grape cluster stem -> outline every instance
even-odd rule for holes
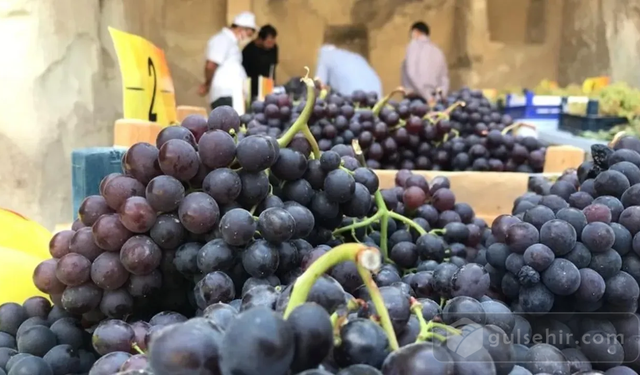
[[[385,107],[393,95],[401,93],[406,95],[405,89],[402,87],[398,87],[392,91],[375,104],[372,110],[374,116],[378,116],[383,108]]]
[[[140,354],[144,355],[145,353],[139,346],[138,344],[134,342],[134,343],[131,344],[132,349],[136,351],[139,355]]]
[[[289,301],[283,316],[286,320],[295,308],[306,302],[308,296],[316,280],[337,264],[347,261],[353,261],[357,266],[358,272],[363,281],[371,297],[372,302],[380,319],[380,323],[388,338],[392,350],[398,349],[398,344],[389,315],[379,290],[372,277],[371,273],[378,271],[382,263],[380,253],[377,248],[355,243],[346,243],[338,246],[332,249],[312,263],[310,267],[298,278],[294,284]]]
[[[431,340],[435,338],[441,341],[446,340],[446,337],[431,331],[435,328],[439,328],[448,332],[449,333],[458,335],[462,333],[458,330],[445,324],[439,323],[433,320],[426,321],[422,313],[422,306],[416,299],[412,297],[411,300],[411,310],[418,320],[420,325],[420,331],[417,337],[416,342],[421,342]]]

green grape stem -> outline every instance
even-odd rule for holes
[[[386,334],[389,341],[389,345],[392,351],[398,350],[399,346],[389,314],[384,304],[384,301],[377,286],[372,277],[370,271],[366,269],[360,264],[356,262],[358,272],[370,294],[371,299],[374,305],[382,327]]]
[[[362,167],[366,167],[366,161],[364,155],[364,154],[360,145],[358,139],[353,139],[352,142],[352,147],[353,149],[360,166]]]
[[[451,112],[459,106],[465,107],[466,103],[462,101],[457,101],[449,107],[442,111],[436,111],[428,113],[422,118],[427,120],[433,124],[435,124],[444,119],[448,120]]]
[[[310,267],[296,280],[291,293],[290,299],[284,314],[285,320],[296,307],[306,302],[309,293],[316,280],[335,265],[346,261],[363,262],[369,271],[377,271],[381,262],[371,262],[371,258],[375,258],[375,255],[379,255],[379,251],[375,248],[361,244],[347,243],[338,246],[332,249],[312,263]]]
[[[402,222],[406,225],[412,228],[417,231],[420,235],[424,235],[427,234],[426,230],[418,225],[417,223],[410,219],[395,212],[391,211],[390,210],[389,215],[389,216],[394,219]]]
[[[334,266],[345,261],[352,261],[357,265],[357,269],[368,291],[380,319],[380,323],[388,338],[392,350],[396,350],[398,347],[397,339],[394,332],[389,315],[379,290],[370,273],[379,270],[381,263],[380,253],[377,248],[367,246],[362,244],[348,243],[337,246],[316,260],[296,281],[293,287],[288,304],[284,313],[284,318],[287,319],[294,309],[305,302],[316,280],[322,275]],[[337,316],[334,322],[338,324],[339,320]]]
[[[309,69],[306,67],[307,75],[301,81],[306,85],[307,93],[305,106],[299,116],[290,128],[277,140],[280,147],[286,147],[293,139],[298,132],[301,132],[307,140],[311,146],[314,158],[319,160],[320,154],[320,150],[318,145],[309,128],[308,123],[314,108],[316,95],[315,90],[315,84],[313,80],[308,77]]]
[[[402,222],[406,225],[417,231],[421,235],[428,234],[425,230],[412,220],[395,212],[389,210],[386,205],[380,191],[376,191],[374,195],[376,205],[378,209],[374,215],[361,221],[339,228],[334,231],[334,235],[369,226],[375,222],[380,222],[380,236],[381,234],[380,245],[381,251],[384,256],[385,260],[388,260],[388,246],[387,242],[388,234],[388,219],[391,218]],[[444,230],[435,230],[443,233],[444,233]],[[429,233],[435,232],[433,230]]]
[[[416,342],[421,342],[436,338],[441,341],[446,340],[446,337],[431,331],[434,328],[439,328],[446,331],[451,334],[458,335],[462,333],[458,330],[445,324],[439,323],[433,320],[427,322],[424,318],[422,311],[422,306],[416,299],[412,297],[411,300],[411,310],[418,320],[420,325],[420,331],[416,339]]]
[[[405,94],[405,91],[403,87],[398,87],[376,103],[372,110],[374,116],[378,116],[381,111],[386,105],[394,94],[400,93]]]
[[[142,354],[142,355],[146,354],[139,346],[137,343],[133,342],[131,345],[132,349],[134,349],[138,354]]]

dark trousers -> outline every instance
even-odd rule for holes
[[[212,103],[211,104],[211,110],[221,106],[232,106],[233,103],[232,98],[233,97],[221,97],[217,99]]]

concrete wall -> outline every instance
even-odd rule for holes
[[[143,36],[165,50],[176,88],[178,104],[207,105],[195,92],[202,78],[203,51],[208,38],[226,24],[232,15],[242,8],[254,10],[260,23],[272,23],[279,31],[280,63],[277,73],[279,81],[303,74],[304,65],[315,70],[316,54],[326,34],[349,27],[356,31],[358,47],[364,51],[381,77],[386,91],[399,85],[399,67],[403,57],[410,24],[420,19],[430,24],[434,41],[441,46],[448,58],[453,86],[467,85],[480,88],[530,86],[545,78],[558,80],[562,83],[578,82],[590,75],[610,74],[616,79],[640,85],[640,5],[636,0],[254,0],[5,0],[0,3],[0,83],[0,159],[0,205],[22,213],[50,227],[70,219],[70,153],[73,148],[111,145],[113,121],[121,116],[120,74],[107,27],[111,26]]]

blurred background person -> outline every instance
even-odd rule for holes
[[[260,30],[257,38],[248,44],[243,50],[242,56],[243,65],[247,75],[251,80],[251,98],[254,99],[258,96],[258,81],[260,76],[270,78],[275,81],[275,72],[278,61],[278,47],[276,43],[277,31],[272,25],[264,25]]]
[[[382,95],[382,85],[380,79],[375,71],[364,57],[359,54],[340,48],[330,44],[325,44],[320,48],[315,77],[321,80],[323,84],[329,86],[331,90],[339,93],[343,95],[350,95],[356,90],[362,90],[366,92],[375,92],[380,98]]]
[[[406,54],[402,66],[402,86],[409,92],[420,95],[427,100],[431,99],[435,92],[439,89],[446,98],[449,88],[449,84],[448,69],[446,59],[442,50],[431,41],[430,36],[430,30],[427,24],[423,22],[415,22],[410,29],[411,36],[411,40],[406,50]]]
[[[250,12],[242,12],[235,17],[231,26],[223,29],[209,40],[206,51],[206,59],[204,73],[205,82],[200,85],[199,92],[201,96],[209,95],[209,102],[212,109],[225,105],[232,106],[238,110],[239,106],[244,104],[243,95],[246,78],[246,73],[242,65],[242,53],[239,46],[251,39],[256,29],[255,15]]]

